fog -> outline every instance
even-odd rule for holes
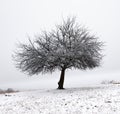
[[[103,54],[105,55],[102,61],[101,67],[91,70],[84,71],[76,70],[70,71],[69,69],[66,73],[65,82],[66,87],[80,86],[80,84],[92,84],[97,83],[103,80],[112,80],[110,79],[120,80],[120,41],[120,1],[118,0],[60,0],[0,0],[0,64],[1,62],[0,69],[0,88],[6,88],[10,87],[15,88],[29,88],[27,89],[36,88],[47,88],[52,87],[57,88],[57,82],[59,78],[60,72],[58,71],[52,74],[40,74],[37,76],[30,77],[16,69],[14,63],[12,59],[12,55],[16,48],[16,43],[19,41],[24,43],[28,41],[27,35],[29,35],[33,41],[35,34],[39,34],[41,30],[50,30],[54,28],[56,24],[61,23],[63,18],[70,16],[76,16],[78,22],[83,25],[87,26],[89,28],[90,32],[95,34],[99,37],[101,41],[105,42]]]

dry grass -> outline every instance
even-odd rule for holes
[[[0,89],[0,94],[11,93],[18,92],[18,90],[14,90],[11,88],[6,89],[8,90],[4,90]]]
[[[100,83],[102,84],[120,84],[120,81],[112,80],[105,80]]]

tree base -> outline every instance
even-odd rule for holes
[[[62,88],[58,87],[57,89],[64,90],[66,88]]]

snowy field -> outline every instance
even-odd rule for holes
[[[120,85],[112,85],[108,84],[110,85],[99,85],[86,87],[72,88],[68,88],[64,90],[50,89],[49,90],[45,89],[37,90],[25,91],[13,93],[0,94],[0,114],[120,114]]]

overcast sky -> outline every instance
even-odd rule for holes
[[[30,83],[41,83],[45,80],[49,79],[50,80],[59,80],[59,73],[58,71],[52,74],[46,74],[44,77],[41,73],[37,78],[37,76],[29,77],[25,74],[20,72],[15,68],[14,63],[11,56],[13,52],[16,48],[16,44],[18,41],[23,42],[27,42],[27,35],[31,36],[31,39],[34,39],[34,35],[39,33],[43,29],[49,30],[53,28],[55,24],[61,23],[62,19],[68,16],[76,16],[79,23],[88,27],[92,33],[96,34],[100,39],[101,41],[106,42],[103,53],[106,55],[103,59],[101,67],[93,70],[85,72],[77,71],[68,71],[66,74],[66,81],[70,79],[77,78],[79,77],[79,80],[86,82],[86,79],[91,82],[101,79],[101,80],[108,79],[120,79],[120,0],[0,0],[0,64],[1,62],[0,69],[0,88],[4,87],[10,83],[14,85],[18,83],[21,84],[29,82]]]

